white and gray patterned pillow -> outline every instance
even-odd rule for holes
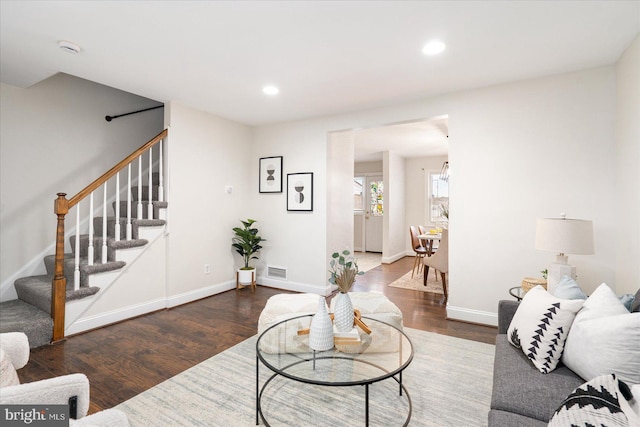
[[[627,385],[616,378],[614,373],[597,377],[575,389],[562,403],[550,420],[548,427],[587,426],[628,427],[638,425],[638,418],[630,402],[634,402],[634,397]]]
[[[584,300],[566,300],[557,298],[550,294],[541,286],[536,286],[525,294],[512,320],[507,332],[508,339],[511,344],[521,349],[539,371],[545,374],[555,369],[562,354],[566,338],[576,314],[583,305]]]

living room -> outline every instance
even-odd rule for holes
[[[595,254],[571,256],[585,292],[591,293],[604,281],[618,294],[635,293],[637,286],[640,232],[638,106],[639,42],[637,26],[617,25],[616,19],[597,27],[598,14],[589,9],[589,21],[571,20],[577,26],[604,28],[603,33],[625,32],[613,49],[593,63],[577,57],[561,71],[544,70],[504,78],[502,82],[422,96],[302,118],[253,124],[226,118],[224,112],[210,112],[179,97],[159,97],[141,87],[110,85],[106,75],[90,76],[70,61],[83,57],[64,57],[56,70],[135,94],[164,105],[164,115],[156,111],[134,141],[119,142],[115,162],[164,128],[169,126],[170,198],[169,232],[153,249],[160,258],[148,264],[166,266],[162,269],[143,269],[129,278],[147,287],[125,299],[116,297],[93,315],[144,306],[150,311],[174,306],[233,288],[238,259],[230,248],[231,228],[247,217],[255,218],[266,241],[258,262],[259,283],[282,290],[328,294],[327,267],[331,252],[352,245],[353,216],[331,206],[350,200],[348,180],[353,178],[353,153],[344,131],[445,115],[449,117],[451,177],[450,291],[446,312],[447,318],[495,326],[498,322],[497,301],[509,298],[508,291],[526,276],[538,275],[552,260],[554,254],[534,249],[535,219],[567,212],[567,216],[594,220]],[[50,245],[56,229],[51,203],[58,191],[74,192],[109,168],[72,166],[73,179],[68,171],[32,169],[26,160],[35,153],[51,159],[60,146],[72,151],[93,151],[93,158],[111,154],[105,138],[97,146],[85,136],[97,129],[122,129],[125,124],[103,122],[102,116],[126,111],[104,111],[96,117],[102,122],[87,130],[70,121],[54,124],[37,139],[20,137],[10,113],[28,90],[4,81],[3,67],[1,132],[2,150],[2,278],[3,284]],[[258,159],[270,156],[284,156],[284,173],[310,172],[314,174],[314,210],[303,213],[287,212],[285,194],[259,194],[258,189]],[[402,237],[390,243],[390,253],[410,253],[407,225],[423,223],[424,218],[410,213],[389,234]],[[286,267],[287,281],[265,276],[266,266]],[[66,105],[53,102],[39,113],[57,115]],[[3,3],[2,24],[18,18]],[[26,204],[14,205],[10,196],[20,192]],[[390,162],[401,170],[403,161],[390,154]],[[20,167],[30,179],[11,178]],[[3,65],[8,53],[3,33]],[[32,191],[32,181],[47,181]],[[202,272],[205,264],[212,266],[209,275]],[[637,5],[629,1],[631,11],[637,15]],[[269,108],[272,99],[257,101]],[[25,127],[29,120],[25,116],[18,124]],[[196,98],[211,90],[205,86]],[[30,233],[36,223],[39,233]]]

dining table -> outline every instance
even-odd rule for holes
[[[441,238],[441,233],[436,231],[429,231],[429,232],[418,235],[418,239],[423,243],[423,245],[427,251],[427,256],[432,256],[434,247],[433,246],[434,241],[439,241]]]

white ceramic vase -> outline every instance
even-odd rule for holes
[[[336,301],[334,307],[334,322],[337,332],[346,332],[351,331],[354,326],[354,311],[352,303],[348,293],[339,292],[336,296]]]
[[[319,298],[318,309],[311,321],[309,337],[309,346],[312,350],[321,351],[326,351],[334,347],[333,325],[327,310],[325,298],[321,296]]]

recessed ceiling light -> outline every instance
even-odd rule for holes
[[[59,41],[58,42],[59,48],[65,51],[74,54],[80,53],[81,49],[78,45],[68,41],[61,40]]]
[[[423,54],[428,55],[436,55],[441,53],[446,49],[446,45],[443,42],[435,40],[429,42],[425,44],[422,50]]]
[[[264,94],[269,95],[275,95],[279,93],[279,89],[277,87],[270,85],[269,86],[265,86],[262,91],[263,91]]]

